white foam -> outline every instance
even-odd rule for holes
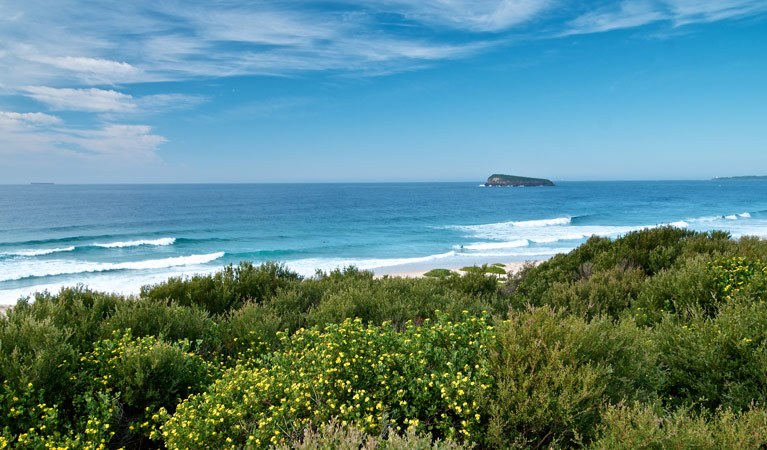
[[[503,249],[524,247],[529,245],[529,241],[526,239],[521,239],[512,241],[504,242],[482,242],[474,243],[462,246],[455,246],[452,248],[461,248],[465,250],[480,250]]]
[[[737,215],[740,217],[743,218],[751,218],[751,214],[748,212],[744,212]]]
[[[95,243],[91,245],[104,248],[119,248],[139,246],[145,245],[156,246],[166,246],[175,244],[176,238],[167,237],[153,240],[141,240],[120,242],[106,243]]]
[[[159,269],[178,266],[195,265],[209,263],[224,256],[224,251],[215,253],[174,257],[159,259],[114,263],[103,263],[84,261],[62,260],[15,262],[12,267],[0,269],[0,281],[20,280],[25,278],[63,275],[120,270],[136,270]]]
[[[548,219],[536,220],[522,221],[518,221],[506,222],[516,227],[535,227],[554,226],[569,225],[571,222],[571,217],[559,217],[561,218]]]
[[[725,219],[730,220],[736,220],[738,219],[737,215],[733,214],[731,215],[729,215],[725,216]]]
[[[340,269],[350,266],[354,266],[362,270],[371,270],[376,268],[397,266],[422,263],[454,257],[458,254],[454,251],[421,257],[403,258],[361,258],[357,259],[353,258],[310,258],[286,262],[286,265],[292,270],[304,276],[310,276],[314,274],[316,270],[329,271]]]
[[[135,295],[139,293],[141,286],[155,284],[167,281],[170,277],[187,276],[198,274],[206,275],[221,270],[221,266],[217,265],[213,266],[197,265],[171,268],[157,272],[134,271],[130,272],[100,273],[89,277],[85,275],[79,276],[76,281],[68,280],[10,289],[0,289],[0,305],[13,305],[19,298],[31,296],[36,292],[46,291],[56,294],[62,287],[74,286],[78,283],[82,283],[92,290],[128,295]]]
[[[456,255],[465,259],[487,258],[506,258],[519,259],[522,257],[530,257],[543,256],[550,257],[560,253],[568,253],[575,247],[534,247],[530,248],[520,248],[512,252],[482,252]]]
[[[455,226],[451,228],[465,232],[468,237],[506,242],[526,240],[533,243],[545,244],[559,241],[576,240],[587,238],[593,235],[614,237],[638,229],[646,228],[646,226],[602,226],[596,225],[574,226],[566,226],[556,225],[552,221],[538,221],[546,224],[537,227],[531,226],[518,226],[518,222],[506,222],[467,226]],[[565,224],[564,219],[560,223]],[[532,220],[525,223],[530,224]]]
[[[705,216],[701,217],[688,219],[686,219],[686,221],[691,222],[712,222],[717,221],[722,219],[722,216]]]
[[[689,226],[689,223],[683,220],[679,220],[681,221],[672,222],[668,224],[668,225],[680,228],[685,228]]]
[[[35,249],[14,251],[2,253],[3,256],[25,256],[29,257],[34,256],[39,256],[62,252],[67,252],[72,251],[76,248],[73,246],[63,248],[43,249]]]

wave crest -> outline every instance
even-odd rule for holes
[[[454,246],[454,248],[469,250],[481,250],[504,249],[514,248],[525,247],[529,245],[529,241],[526,239],[520,239],[512,241],[504,242],[481,242],[460,246]]]
[[[75,246],[71,246],[63,248],[41,249],[20,250],[7,252],[0,254],[0,255],[5,256],[24,256],[28,257],[39,256],[62,252],[67,252],[75,250]]]
[[[83,261],[55,260],[51,261],[31,261],[24,263],[16,263],[12,269],[3,272],[0,276],[0,281],[11,281],[31,278],[99,272],[105,272],[121,270],[138,270],[159,269],[178,266],[196,265],[209,263],[224,256],[226,252],[215,252],[215,253],[173,257],[159,259],[114,263],[102,263]]]
[[[164,246],[173,245],[177,239],[170,237],[166,237],[152,240],[141,240],[120,242],[106,243],[95,243],[90,245],[95,247],[110,248],[119,248],[141,246],[147,245],[150,246]]]

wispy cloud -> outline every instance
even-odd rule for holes
[[[667,15],[663,11],[659,11],[653,2],[643,1],[625,1],[616,7],[611,7],[589,12],[578,17],[571,22],[571,26],[564,34],[581,34],[603,32],[618,29],[631,28],[644,25],[653,22],[666,19]]]
[[[499,32],[507,30],[511,27],[533,20],[561,2],[555,0],[442,0],[407,1],[399,0],[386,0],[368,3],[390,13],[398,13],[416,22],[428,23],[433,26],[448,27],[477,32]]]
[[[83,155],[116,157],[123,159],[130,159],[151,160],[155,158],[158,147],[167,140],[164,137],[151,133],[151,127],[144,125],[109,124],[97,129],[80,130],[72,129],[64,131],[59,137],[63,143],[73,144],[82,150]]]
[[[47,104],[52,110],[69,110],[91,112],[123,112],[135,110],[137,106],[132,96],[112,90],[106,90],[94,88],[83,89],[61,88],[55,88],[43,86],[28,86],[22,90],[28,96],[38,101]]]
[[[376,74],[408,70],[442,60],[466,57],[494,46],[508,45],[508,34],[524,30],[527,37],[535,38],[537,29],[546,29],[545,36],[601,32],[665,21],[675,26],[741,17],[764,12],[767,6],[763,0],[629,0],[605,6],[569,5],[561,0],[427,0],[421,1],[391,0],[323,3],[306,1],[245,3],[194,1],[190,2],[108,1],[85,5],[76,1],[46,2],[32,0],[4,6],[0,38],[0,67],[15,67],[0,73],[0,84],[8,88],[31,85],[62,87],[81,87],[261,74],[286,75],[309,71],[337,70],[349,73]]]
[[[38,112],[34,113],[26,113],[8,112],[0,111],[0,123],[4,124],[5,127],[24,125],[51,125],[58,124],[62,122],[61,118],[47,114]]]
[[[750,0],[715,0],[709,1],[687,0],[625,0],[620,3],[585,12],[569,22],[568,26],[561,34],[566,35],[596,33],[619,29],[633,28],[659,22],[668,22],[671,26],[676,27],[697,23],[703,23],[736,18],[767,12],[767,2]]]
[[[140,113],[144,114],[159,111],[190,108],[204,101],[204,97],[181,94],[160,94],[136,97],[113,90],[107,90],[95,88],[56,88],[44,86],[28,86],[20,90],[22,94],[45,104],[54,111],[73,111],[103,113]]]
[[[464,58],[510,43],[518,36],[533,39],[625,29],[660,23],[676,29],[691,24],[749,17],[767,12],[765,0],[625,0],[619,3],[575,4],[561,0],[342,0],[334,2],[312,2],[307,0],[242,2],[110,0],[100,2],[27,0],[0,3],[0,96],[33,99],[49,111],[76,112],[90,117],[91,125],[82,129],[67,124],[59,117],[41,112],[0,112],[0,152],[48,152],[86,158],[154,158],[165,139],[146,125],[129,124],[145,114],[194,107],[206,99],[169,91],[151,95],[131,94],[130,86],[139,83],[177,82],[249,75],[295,76],[318,71],[332,71],[348,76],[372,76],[415,70],[445,61]],[[270,115],[280,105],[260,107]]]
[[[0,155],[18,155],[36,158],[43,156],[67,155],[66,156],[107,161],[151,161],[157,158],[156,154],[160,145],[167,141],[164,137],[153,133],[151,127],[144,125],[120,124],[108,123],[89,128],[80,128],[69,126],[59,117],[43,113],[24,113],[0,111]]]

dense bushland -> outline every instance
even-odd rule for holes
[[[215,275],[178,278],[142,288],[140,297],[126,299],[79,286],[22,300],[0,320],[0,448],[307,448],[734,448],[765,448],[767,435],[767,242],[752,238],[732,239],[724,232],[701,233],[667,227],[634,232],[616,240],[594,237],[578,248],[501,281],[491,272],[475,270],[420,279],[374,278],[371,273],[348,268],[304,279],[277,263],[231,265]]]

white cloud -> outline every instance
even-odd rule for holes
[[[673,25],[729,19],[767,11],[765,0],[628,0],[618,3],[585,4],[553,0],[363,0],[326,3],[297,0],[289,2],[207,2],[108,1],[84,4],[76,0],[49,2],[30,0],[3,6],[0,33],[0,84],[10,89],[28,85],[63,87],[107,86],[125,83],[170,81],[258,74],[289,75],[309,71],[335,70],[360,74],[378,74],[409,70],[441,60],[460,58],[509,42],[509,34],[522,30],[527,38],[606,31],[666,21]]]
[[[482,32],[497,32],[506,30],[516,25],[535,19],[539,16],[553,7],[559,1],[551,0],[430,0],[419,1],[385,0],[381,2],[370,2],[371,5],[376,5],[380,8],[384,8],[390,12],[398,12],[414,20],[442,26]]]
[[[31,155],[35,157],[59,155],[71,157],[111,161],[156,161],[158,148],[167,140],[162,136],[152,133],[151,127],[146,125],[118,124],[111,123],[89,128],[80,128],[68,127],[60,118],[43,113],[24,113],[0,111],[0,155]]]
[[[767,2],[760,0],[710,0],[706,1],[694,0],[626,0],[618,4],[587,12],[570,21],[568,29],[563,34],[581,34],[603,32],[613,30],[637,27],[657,22],[667,22],[676,27],[697,23],[703,23],[736,18],[767,12]]]
[[[708,22],[735,18],[767,11],[767,2],[762,1],[744,0],[710,0],[706,1],[692,0],[664,0],[673,14],[676,24],[680,25],[697,22]]]
[[[74,77],[87,84],[109,84],[119,82],[129,82],[140,79],[142,75],[141,70],[125,62],[120,62],[99,58],[67,56],[59,57],[50,57],[32,53],[23,55],[28,59],[58,69],[63,69],[72,72]]]
[[[95,88],[84,88],[80,89],[68,88],[56,88],[44,86],[27,86],[22,91],[25,95],[47,105],[54,110],[59,110],[104,113],[120,113],[125,114],[140,113],[144,114],[154,112],[189,108],[197,105],[206,100],[201,96],[178,94],[160,94],[136,97],[113,90],[106,90]]]
[[[136,158],[148,160],[155,159],[158,147],[167,140],[162,136],[151,133],[151,127],[144,125],[109,124],[99,129],[89,130],[68,130],[60,137],[63,142],[77,145],[81,149],[99,156],[114,156],[124,159],[132,159]]]
[[[34,113],[26,113],[8,112],[0,111],[0,122],[6,124],[15,123],[17,124],[22,123],[32,125],[51,125],[58,124],[62,122],[61,118],[47,114],[38,112]]]
[[[94,88],[83,89],[61,88],[55,88],[44,86],[29,86],[23,89],[28,96],[48,105],[55,110],[64,110],[94,112],[128,112],[136,109],[136,104],[132,96],[112,90],[106,90]]]
[[[657,6],[653,2],[641,0],[642,1],[624,1],[616,8],[609,8],[590,12],[582,15],[571,22],[571,29],[565,34],[579,34],[603,32],[618,29],[632,28],[644,25],[653,22],[666,19],[668,16],[661,11],[657,10]]]

